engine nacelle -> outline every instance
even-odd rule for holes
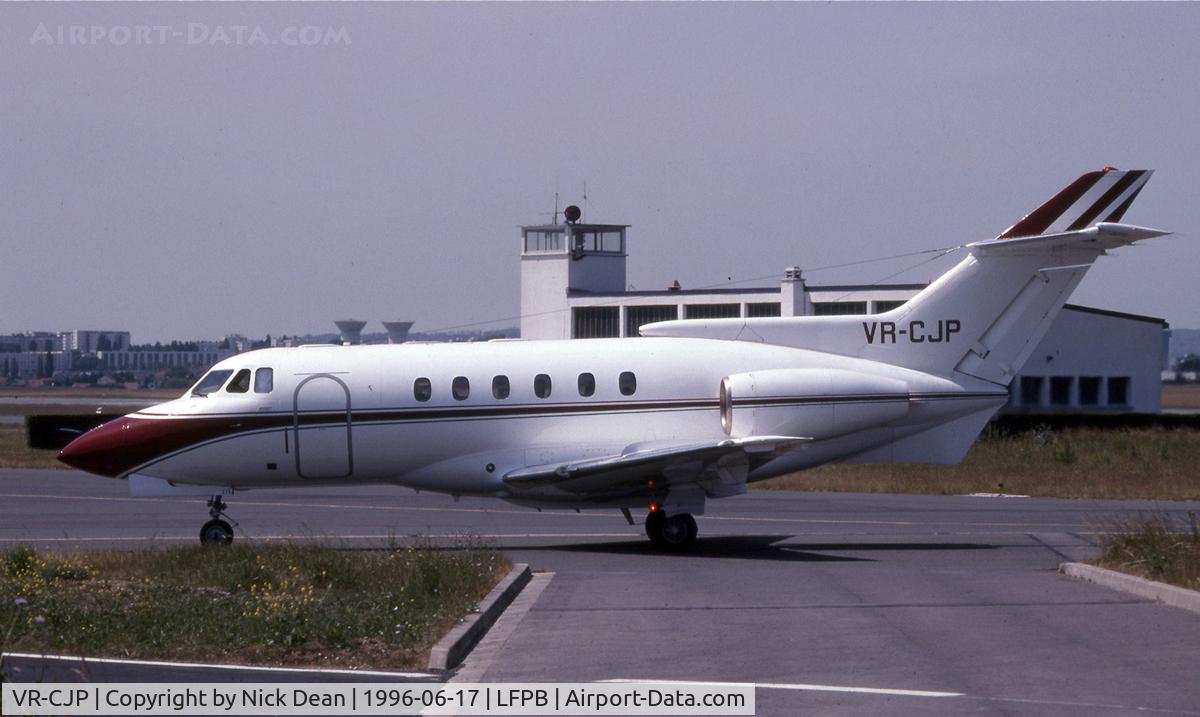
[[[820,439],[829,438],[884,424],[904,417],[909,412],[909,395],[907,383],[899,380],[838,369],[777,369],[734,374],[723,379],[720,388],[720,412],[722,429],[729,435],[737,438],[759,435],[784,435]]]

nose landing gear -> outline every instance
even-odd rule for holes
[[[200,532],[200,542],[205,545],[222,545],[232,543],[234,535],[233,529],[228,521],[220,519],[224,517],[237,526],[237,522],[224,513],[224,509],[227,507],[220,495],[216,495],[209,498],[207,503],[211,520],[204,524]]]

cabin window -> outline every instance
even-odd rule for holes
[[[432,392],[431,383],[430,379],[425,377],[415,378],[413,390],[415,399],[420,402],[425,402],[430,400]]]
[[[233,370],[214,370],[205,375],[192,389],[191,395],[195,397],[206,397],[210,392],[218,390],[232,374]]]
[[[254,392],[262,394],[269,393],[273,390],[273,369],[268,367],[256,369],[254,380]]]
[[[470,390],[469,381],[466,377],[458,376],[453,379],[452,384],[452,395],[454,399],[459,401],[466,400],[469,396]]]
[[[498,375],[493,377],[492,384],[492,393],[494,398],[498,400],[503,400],[508,398],[510,394],[510,383],[508,377],[503,375]]]
[[[593,374],[585,372],[578,375],[578,391],[581,397],[589,397],[593,395],[595,391],[595,378]]]
[[[534,382],[534,389],[535,395],[539,398],[548,398],[551,394],[552,385],[551,378],[546,374],[536,374]]]
[[[251,373],[249,369],[241,369],[230,382],[226,389],[227,393],[245,393],[249,391],[251,382]]]
[[[619,388],[621,395],[630,396],[636,392],[637,384],[636,377],[633,372],[626,371],[619,374]]]

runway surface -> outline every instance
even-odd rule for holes
[[[1094,556],[1097,534],[1122,520],[1166,512],[1179,521],[1200,503],[1117,502],[975,497],[934,497],[756,491],[739,498],[710,502],[696,550],[681,556],[653,551],[637,526],[628,526],[618,513],[535,512],[488,500],[460,500],[385,487],[251,492],[232,497],[229,511],[240,523],[238,540],[288,537],[320,538],[355,547],[421,540],[447,544],[476,535],[541,573],[459,676],[490,681],[672,680],[758,683],[758,714],[980,714],[991,715],[1200,714],[1196,660],[1200,652],[1200,616],[1064,577],[1055,571],[1060,562]],[[0,547],[24,541],[55,549],[140,547],[193,542],[206,515],[202,499],[130,499],[122,482],[65,471],[0,470]]]

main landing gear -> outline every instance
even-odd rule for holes
[[[232,519],[223,512],[226,506],[220,495],[210,497],[207,503],[211,519],[202,526],[200,533],[200,542],[205,545],[223,545],[232,543],[234,535],[233,529],[228,521],[221,519],[222,517]],[[236,521],[232,523],[237,526]]]
[[[679,513],[668,517],[662,509],[655,509],[648,513],[645,522],[645,529],[647,535],[655,546],[673,550],[682,550],[692,546],[697,536],[698,530],[696,522],[693,516],[687,513]]]

